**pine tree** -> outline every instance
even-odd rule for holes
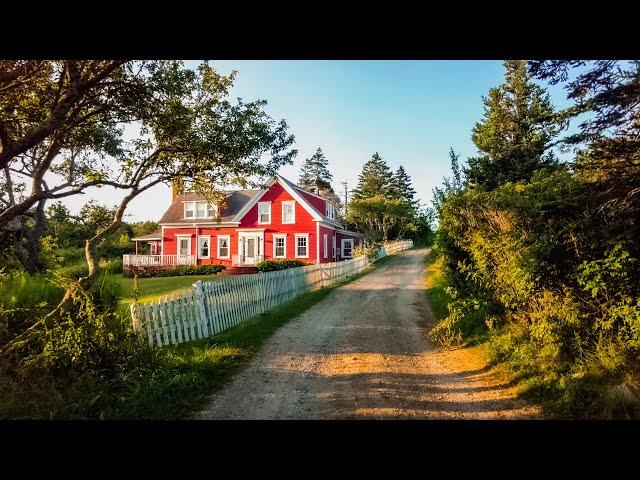
[[[359,176],[359,181],[357,186],[353,193],[353,199],[358,200],[369,198],[379,195],[388,198],[393,198],[394,194],[393,183],[393,175],[390,169],[386,163],[377,152],[372,155],[371,159],[364,164],[363,169]]]
[[[412,181],[411,178],[406,171],[403,166],[399,166],[393,176],[392,182],[392,186],[394,197],[403,199],[412,206],[416,205],[415,196],[416,192],[412,185]]]
[[[328,169],[328,161],[319,147],[314,155],[304,161],[298,183],[301,188],[316,194],[321,194],[321,192],[326,191],[333,194],[333,189],[331,185],[332,176]]]
[[[468,159],[468,165],[464,170],[468,183],[479,185],[490,190],[509,181],[528,181],[535,170],[558,163],[552,153],[545,154],[558,130],[558,123],[548,94],[539,86],[532,81],[524,61],[518,60],[504,61],[505,72],[505,83],[501,86],[490,89],[488,97],[483,97],[484,107],[484,119],[473,127],[472,140],[480,152],[480,156]]]

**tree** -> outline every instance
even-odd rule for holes
[[[411,178],[406,171],[403,166],[399,166],[392,178],[392,188],[394,193],[394,197],[403,199],[412,206],[416,206],[417,203],[415,197],[416,192],[413,187]]]
[[[353,225],[361,231],[371,240],[375,242],[385,242],[389,240],[392,229],[399,227],[399,237],[407,230],[413,228],[413,212],[410,206],[402,199],[389,199],[379,195],[361,199],[355,199],[350,202],[347,217],[349,224]]]
[[[328,169],[328,161],[319,147],[314,155],[304,161],[301,170],[301,174],[298,183],[300,187],[313,193],[319,194],[323,191],[327,191],[333,193],[333,189],[331,185],[332,176]]]
[[[353,200],[360,200],[380,195],[387,198],[393,198],[393,189],[392,182],[393,176],[388,166],[377,152],[372,155],[371,159],[364,164],[363,169],[359,176],[359,181],[357,186],[353,193]]]
[[[436,212],[440,212],[440,207],[445,200],[451,195],[460,191],[463,187],[463,183],[460,169],[459,160],[460,155],[456,153],[452,147],[450,147],[449,154],[451,169],[452,173],[452,177],[445,177],[443,180],[443,184],[442,188],[438,187],[433,187],[433,198],[432,202]]]
[[[529,181],[533,172],[541,168],[555,165],[557,161],[552,152],[546,153],[559,129],[558,118],[554,112],[549,96],[541,87],[533,82],[526,68],[526,62],[519,60],[509,60],[504,62],[505,72],[505,83],[501,86],[490,89],[488,97],[483,97],[484,107],[484,118],[473,127],[472,140],[480,152],[480,156],[468,159],[468,164],[464,171],[468,183],[481,186],[487,189],[493,189],[506,182]]]
[[[80,105],[88,110],[86,123],[61,123],[63,142],[57,142],[58,136],[48,137],[34,145],[19,158],[12,157],[13,166],[8,169],[6,189],[14,192],[14,175],[31,178],[32,190],[29,196],[15,199],[14,203],[0,212],[0,228],[42,201],[81,193],[91,186],[111,186],[126,192],[114,211],[111,224],[86,241],[85,252],[89,275],[81,280],[81,285],[88,288],[98,273],[96,250],[100,243],[118,230],[127,206],[133,198],[159,183],[168,183],[177,178],[193,189],[214,196],[224,185],[257,186],[268,176],[273,175],[281,165],[291,162],[296,151],[291,149],[294,139],[288,132],[286,122],[275,122],[263,111],[264,101],[230,103],[226,98],[235,75],[221,76],[205,61],[196,71],[184,68],[178,61],[121,63],[112,70],[118,73],[103,90],[90,96]],[[29,105],[17,104],[12,111],[3,109],[3,124],[17,123],[30,112]],[[68,66],[70,72],[49,78],[48,88],[59,83],[76,70],[90,67],[82,64]],[[140,89],[118,90],[110,101],[110,90],[130,80]],[[49,184],[42,179],[45,172],[57,173],[56,184]],[[123,133],[126,127],[137,132],[133,140],[127,141]],[[39,84],[30,86],[38,93]],[[95,96],[103,99],[95,105]],[[75,135],[66,135],[70,129]]]

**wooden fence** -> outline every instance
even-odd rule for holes
[[[364,271],[370,262],[365,256],[345,261],[313,265],[277,271],[247,275],[230,276],[213,281],[199,281],[195,283],[192,290],[146,304],[132,304],[130,308],[134,330],[147,338],[150,345],[157,347],[176,344],[198,339],[208,338],[259,314],[263,313],[308,291],[333,284]],[[378,250],[378,258],[413,247],[413,241],[401,241],[389,244]]]

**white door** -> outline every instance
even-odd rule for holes
[[[178,237],[178,247],[177,264],[181,265],[185,265],[190,263],[191,248],[191,237]]]
[[[245,256],[244,260],[246,265],[254,265],[257,263],[256,261],[258,246],[258,237],[255,237],[246,237],[245,242]]]

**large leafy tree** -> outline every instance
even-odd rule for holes
[[[0,213],[0,228],[43,201],[81,193],[91,186],[113,186],[123,191],[122,201],[114,208],[111,223],[85,242],[85,255],[90,274],[79,281],[83,287],[91,286],[98,273],[96,250],[100,243],[118,230],[127,207],[131,200],[155,185],[179,179],[188,187],[213,196],[223,186],[233,184],[244,186],[261,184],[265,177],[273,175],[281,165],[291,162],[296,151],[291,149],[294,140],[284,121],[276,122],[264,112],[264,101],[230,103],[227,96],[235,74],[221,76],[206,61],[196,70],[184,68],[181,62],[173,61],[119,63],[111,71],[115,75],[109,87],[85,98],[84,108],[89,109],[87,123],[62,122],[60,135],[65,141],[57,144],[58,135],[53,134],[41,140],[23,153],[10,158],[5,190],[14,196]],[[53,61],[49,75],[43,78],[47,91],[59,84],[64,84],[66,77],[87,66],[81,63],[64,68]],[[24,118],[29,118],[30,106],[16,103],[13,109],[3,108],[3,124],[18,123]],[[27,195],[17,195],[17,179],[29,179],[31,190]],[[119,91],[111,97],[108,90],[130,79],[136,89]],[[38,94],[40,86],[37,82],[30,87]],[[45,182],[43,174],[48,172],[55,174]],[[39,102],[37,111],[46,110]],[[130,132],[128,138],[124,134],[125,128]],[[69,130],[75,133],[66,137]]]
[[[320,148],[318,148],[315,153],[304,161],[301,170],[301,174],[299,178],[298,185],[304,189],[317,194],[321,194],[321,192],[334,192],[331,184],[332,176],[328,168],[328,160]]]
[[[497,87],[490,89],[488,97],[484,97],[484,117],[473,128],[472,139],[480,154],[476,157],[468,159],[468,164],[464,171],[468,183],[490,189],[511,181],[528,181],[536,170],[556,164],[557,160],[549,149],[559,129],[559,122],[547,93],[533,81],[527,69],[525,61],[517,60],[504,61],[505,73],[505,83]]]
[[[397,198],[393,199],[386,198],[381,195],[378,195],[367,198],[361,199],[355,199],[349,203],[349,207],[347,215],[347,221],[364,233],[371,240],[378,242],[385,242],[390,239],[390,235],[393,230],[399,231],[397,236],[401,237],[404,232],[415,229],[413,212],[410,205],[402,199]]]
[[[359,175],[359,179],[357,187],[353,192],[353,200],[360,200],[380,195],[388,198],[392,198],[394,194],[393,187],[393,174],[387,164],[377,152],[364,164],[362,171]]]

